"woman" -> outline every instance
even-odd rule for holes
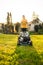
[[[24,15],[22,16],[21,27],[21,31],[24,31],[22,32],[27,31],[28,27],[28,23]]]

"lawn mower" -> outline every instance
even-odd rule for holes
[[[30,38],[29,32],[27,31],[22,32],[24,31],[20,32],[20,34],[18,38],[18,44],[16,45],[31,45],[32,47],[32,42]]]

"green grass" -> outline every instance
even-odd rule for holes
[[[0,34],[0,65],[43,65],[43,35],[32,35],[30,36],[33,43],[33,46],[27,46],[29,45],[26,46],[22,46],[24,45],[20,46],[17,46],[17,43],[18,35],[12,35]]]

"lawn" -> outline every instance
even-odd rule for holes
[[[33,46],[27,46],[29,45],[26,46],[22,46],[24,45],[20,46],[17,46],[17,43],[18,35],[11,35],[7,34],[9,35],[4,34],[0,34],[0,65],[43,65],[43,35],[30,35],[31,39],[33,43]]]

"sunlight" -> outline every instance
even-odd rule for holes
[[[25,15],[28,20],[28,22],[31,21],[32,17],[33,10],[34,12],[35,10],[36,14],[38,14],[40,19],[43,21],[43,13],[42,15],[43,11],[43,6],[42,8],[43,4],[43,0],[0,0],[0,23],[3,22],[5,23],[6,22],[7,12],[11,12],[12,14],[12,19],[13,23],[18,21],[19,23],[21,20],[21,18],[23,14]]]

